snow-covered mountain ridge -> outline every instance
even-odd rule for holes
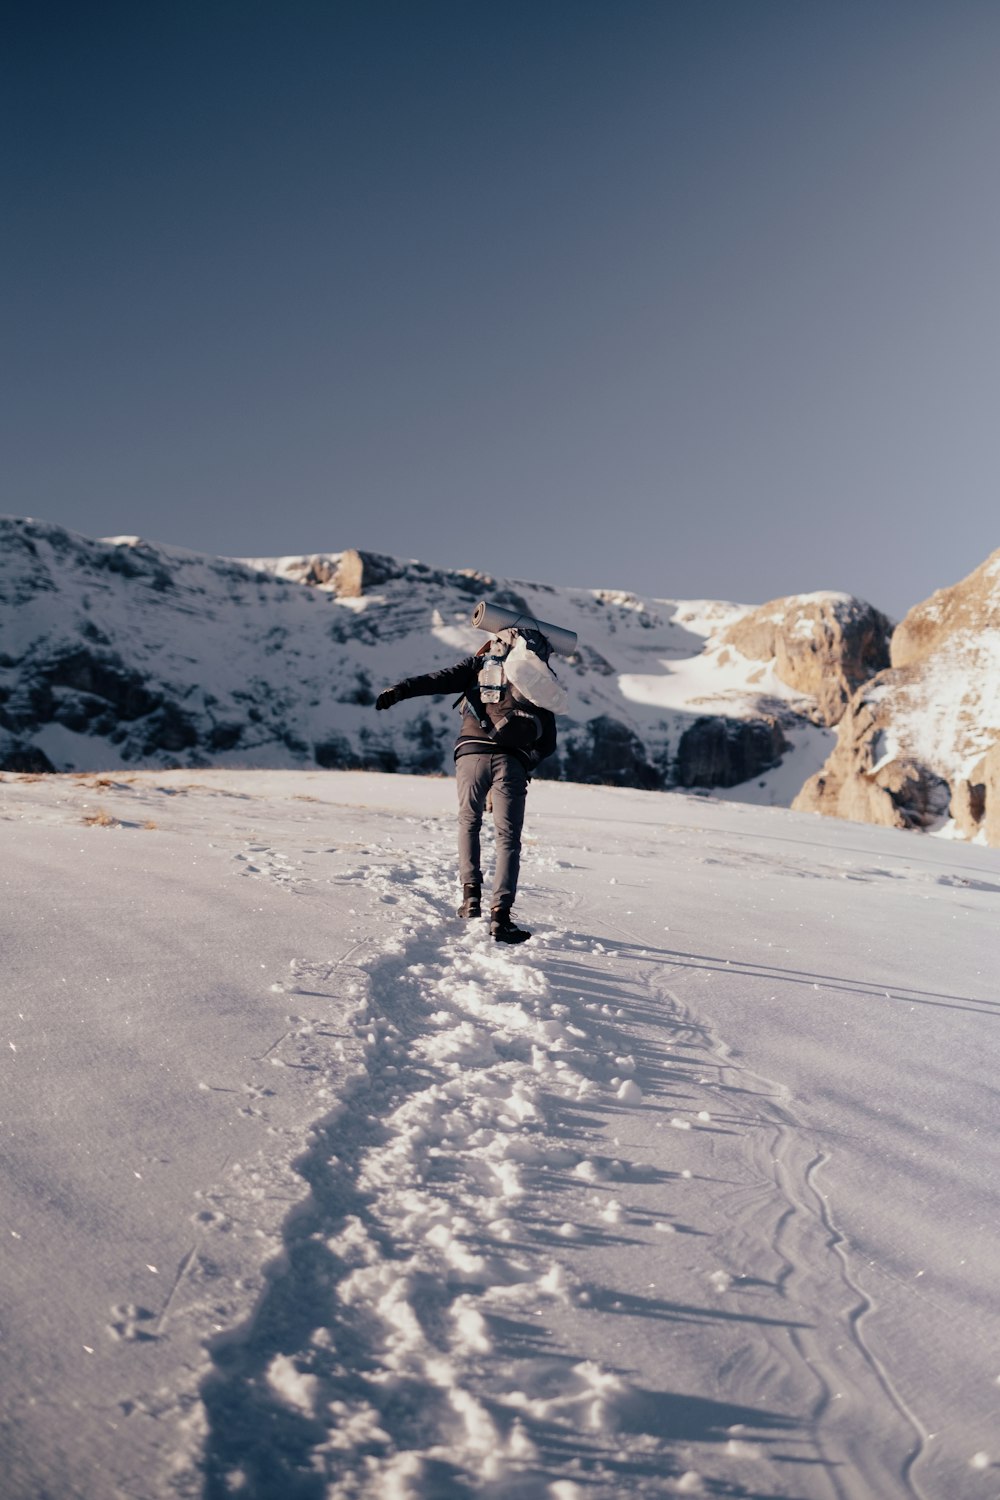
[[[448,770],[457,720],[449,700],[417,698],[376,717],[373,700],[382,685],[452,662],[484,639],[471,625],[472,606],[482,596],[578,631],[578,652],[558,666],[571,697],[556,756],[539,773],[550,778],[657,789],[700,788],[735,798],[908,827],[951,826],[958,835],[1000,843],[1000,552],[964,581],[917,606],[897,629],[873,606],[838,592],[798,595],[761,605],[643,598],[624,591],[554,587],[355,551],[244,560],[209,557],[127,536],[96,541],[41,521],[0,517],[0,770],[112,770],[123,767],[361,768],[438,774]]]
[[[751,610],[723,602],[650,600],[615,591],[556,588],[353,552],[243,561],[206,557],[129,537],[95,541],[35,520],[2,521],[0,700],[0,769],[109,770],[126,765],[362,768],[440,773],[449,767],[456,720],[450,701],[412,700],[377,718],[372,707],[380,686],[455,660],[483,641],[469,623],[473,606],[482,595],[578,630],[579,652],[560,667],[572,700],[549,776],[647,787],[737,787],[751,779],[758,799],[786,803],[823,757],[830,741],[814,696],[789,687],[769,661],[752,660],[721,638]]]

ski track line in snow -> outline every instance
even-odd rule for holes
[[[924,1500],[923,1493],[913,1480],[912,1470],[926,1440],[919,1423],[894,1386],[887,1367],[875,1357],[864,1338],[861,1322],[874,1306],[852,1272],[845,1239],[834,1227],[830,1209],[816,1185],[816,1175],[828,1157],[812,1147],[781,1087],[753,1076],[773,1098],[763,1109],[775,1121],[773,1138],[760,1142],[763,1171],[770,1161],[778,1203],[786,1205],[774,1224],[772,1245],[785,1265],[777,1281],[782,1295],[813,1312],[814,1326],[790,1327],[790,1341],[818,1384],[815,1412],[818,1445],[823,1452],[838,1496],[846,1500],[866,1500],[870,1496],[901,1492]],[[872,1428],[863,1416],[878,1399],[866,1376],[871,1370],[881,1392],[904,1424],[894,1424],[883,1415]],[[839,1477],[836,1453],[847,1456],[844,1481]],[[847,1292],[846,1300],[835,1295],[838,1278]],[[893,1450],[904,1455],[897,1467],[892,1467]],[[738,1073],[744,1087],[748,1074],[741,1068]]]
[[[874,1301],[863,1289],[851,1268],[846,1238],[835,1226],[826,1196],[818,1185],[817,1176],[830,1158],[820,1151],[809,1165],[805,1175],[805,1183],[815,1200],[820,1218],[828,1236],[828,1244],[840,1263],[842,1276],[845,1287],[854,1300],[849,1316],[852,1337],[857,1348],[874,1373],[886,1396],[910,1428],[915,1440],[902,1465],[900,1477],[907,1490],[918,1500],[928,1500],[919,1480],[918,1468],[927,1451],[928,1433],[893,1382],[889,1370],[874,1352],[865,1336],[864,1322],[875,1310]]]
[[[708,1065],[714,1064],[717,1078],[698,1081],[744,1121],[758,1182],[750,1176],[732,1192],[732,1229],[726,1249],[736,1264],[743,1244],[746,1263],[760,1262],[760,1246],[768,1240],[779,1267],[774,1280],[782,1298],[810,1316],[787,1324],[787,1338],[800,1368],[814,1383],[813,1428],[816,1449],[837,1500],[869,1500],[891,1494],[926,1500],[917,1472],[926,1451],[927,1433],[864,1336],[863,1322],[876,1308],[852,1269],[847,1241],[836,1227],[829,1203],[816,1178],[829,1157],[813,1147],[785,1087],[746,1068],[704,1018],[694,1019],[676,991],[656,981],[650,988],[669,1005],[675,1018],[690,1016],[691,1029],[701,1034]],[[784,1383],[774,1368],[761,1367],[759,1396],[773,1404]],[[789,1361],[781,1330],[761,1319],[779,1364]],[[701,968],[680,954],[673,975]],[[639,936],[623,927],[615,927],[630,944],[640,942]],[[736,1274],[729,1285],[738,1288],[743,1278]],[[835,1295],[840,1282],[847,1297]]]
[[[771,1100],[763,1105],[762,1116],[773,1120],[773,1134],[762,1133],[756,1154],[763,1174],[770,1168],[773,1183],[771,1244],[783,1266],[776,1280],[781,1296],[811,1315],[789,1328],[789,1342],[817,1385],[814,1410],[817,1449],[821,1453],[838,1500],[864,1500],[893,1493],[926,1500],[912,1472],[926,1441],[920,1424],[895,1387],[888,1369],[873,1353],[863,1335],[862,1320],[874,1307],[852,1271],[845,1238],[835,1228],[829,1207],[817,1185],[816,1176],[828,1158],[812,1146],[782,1089],[770,1084]],[[741,1087],[745,1087],[748,1073],[740,1068]],[[768,1091],[770,1081],[754,1078]],[[837,1295],[838,1281],[846,1295]]]
[[[753,1385],[755,1398],[794,1405],[796,1389],[804,1383],[813,1445],[836,1500],[862,1500],[876,1493],[865,1478],[859,1487],[842,1484],[822,1426],[831,1402],[838,1398],[822,1368],[815,1334],[808,1321],[823,1298],[825,1270],[816,1275],[810,1236],[816,1219],[803,1204],[795,1186],[808,1178],[799,1158],[808,1150],[787,1107],[777,1105],[784,1092],[779,1086],[738,1065],[725,1045],[703,1021],[698,1024],[705,1061],[700,1083],[706,1095],[718,1100],[711,1117],[719,1122],[735,1119],[742,1127],[750,1149],[747,1174],[723,1196],[731,1229],[720,1251],[734,1268],[746,1263],[755,1266],[756,1275],[718,1270],[713,1275],[718,1292],[750,1292],[764,1282],[762,1252],[769,1249],[774,1268],[770,1285],[793,1312],[784,1324],[776,1318],[758,1318],[763,1347],[739,1354],[740,1366],[723,1366],[719,1373]],[[687,1009],[674,991],[658,984],[654,988],[679,1016]]]

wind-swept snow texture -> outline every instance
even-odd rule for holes
[[[4,1180],[0,1320],[5,1347],[1,1429],[5,1500],[156,1500],[173,1495],[264,1500],[596,1500],[681,1494],[835,1500],[993,1500],[1000,1489],[996,1051],[1000,852],[697,797],[551,784],[533,785],[520,915],[536,936],[518,951],[490,945],[483,925],[455,920],[452,782],[359,772],[150,772],[0,781],[3,870]]]

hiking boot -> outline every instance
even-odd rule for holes
[[[463,884],[463,901],[457,912],[458,916],[466,919],[479,918],[481,914],[481,887],[475,884]]]
[[[522,943],[531,937],[530,932],[517,926],[513,921],[511,917],[510,909],[506,907],[494,907],[491,912],[490,933],[494,941],[515,944]]]

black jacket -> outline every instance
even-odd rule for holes
[[[466,703],[463,707],[463,714],[455,748],[455,760],[466,754],[490,754],[501,753],[514,755],[530,772],[556,749],[556,730],[555,717],[550,710],[531,706],[531,712],[536,715],[542,726],[542,735],[530,748],[502,746],[485,732],[472,708]],[[438,694],[465,695],[476,688],[479,671],[484,662],[481,657],[472,655],[452,666],[404,680],[393,687],[398,700]]]

